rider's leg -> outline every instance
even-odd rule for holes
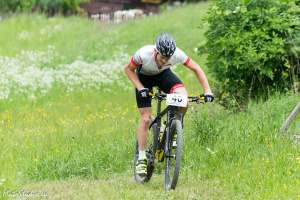
[[[136,163],[136,173],[141,176],[145,176],[147,173],[147,163],[146,148],[147,142],[148,128],[150,124],[151,118],[151,107],[146,107],[142,108],[139,108],[140,116],[140,122],[138,127],[137,130],[138,149],[139,153],[138,155],[138,159]]]
[[[139,125],[137,129],[137,137],[139,149],[140,155],[139,153],[139,159],[146,159],[145,155],[145,151],[147,143],[147,141],[148,129],[151,122],[151,107],[146,107],[144,108],[139,108],[140,117],[140,121]],[[141,156],[144,158],[140,158]]]
[[[136,132],[138,143],[138,158],[135,167],[136,173],[141,176],[145,176],[147,173],[147,161],[146,150],[147,142],[148,128],[150,124],[151,120],[151,98],[146,100],[147,99],[140,99],[137,95],[137,100],[138,108],[140,115],[140,121]]]
[[[151,120],[151,98],[150,96],[145,98],[140,96],[137,89],[136,90],[136,99],[137,105],[140,115],[140,120],[136,133],[138,142],[139,152],[139,159],[146,159],[146,155],[145,151],[147,144],[147,140],[148,130]],[[153,85],[153,79],[155,78],[141,74],[137,73],[139,79],[145,88],[148,88],[151,92]]]
[[[136,99],[137,105],[140,115],[140,121],[136,132],[138,143],[138,159],[135,166],[136,173],[141,176],[145,176],[147,173],[147,162],[148,164],[146,153],[147,140],[148,130],[151,120],[151,97],[144,98],[140,96],[137,89],[136,90]],[[151,91],[155,81],[155,77],[151,76],[148,76],[137,73],[139,79],[145,88],[147,88]]]

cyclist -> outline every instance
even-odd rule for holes
[[[138,160],[136,164],[136,173],[140,176],[145,176],[147,173],[147,159],[145,150],[147,141],[148,129],[151,122],[151,96],[149,96],[149,92],[151,91],[153,86],[157,86],[166,93],[178,93],[186,95],[188,94],[182,82],[170,69],[170,67],[176,64],[182,64],[189,69],[193,71],[204,90],[204,98],[206,102],[212,102],[214,98],[205,74],[198,64],[186,55],[180,48],[176,47],[176,43],[173,37],[168,33],[162,32],[156,39],[155,45],[147,45],[139,49],[131,58],[129,63],[125,68],[125,73],[136,88],[136,99],[137,105],[140,115],[140,122],[137,131],[137,136],[139,151]],[[181,111],[182,112],[186,112],[186,109]]]

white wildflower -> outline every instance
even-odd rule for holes
[[[23,31],[18,34],[18,39],[21,40],[25,40],[29,38],[30,37],[30,33],[27,31]]]
[[[55,25],[53,30],[55,31],[59,31],[63,30],[63,25],[62,24],[59,24]]]
[[[53,69],[44,67],[45,64],[50,64],[57,55],[53,46],[48,46],[47,51],[23,51],[17,56],[15,58],[11,57],[0,56],[0,99],[6,99],[15,94],[27,95],[31,99],[35,99],[37,93],[45,94],[56,84],[66,87],[69,92],[73,91],[78,88],[86,89],[89,88],[100,88],[105,85],[114,83],[128,89],[132,87],[125,87],[124,81],[120,81],[120,77],[123,70],[123,67],[128,60],[129,56],[122,53],[118,54],[108,61],[96,61],[92,63],[89,63],[83,60],[76,60],[72,63],[58,66]]]
[[[39,33],[44,36],[47,36],[49,38],[51,37],[56,33],[63,30],[63,25],[61,24],[55,24],[57,25],[52,26],[54,25],[47,25],[44,27],[40,29]]]
[[[216,151],[211,150],[208,146],[206,149],[209,153],[214,154],[218,152]]]
[[[0,180],[0,186],[4,184],[6,181],[6,179],[2,178]]]
[[[47,29],[43,28],[40,30],[40,34],[42,35],[46,35],[47,33]]]

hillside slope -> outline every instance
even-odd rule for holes
[[[27,191],[34,193],[29,197],[40,199],[46,194],[48,199],[226,199],[299,199],[300,177],[300,148],[290,139],[278,136],[278,129],[285,118],[299,99],[299,95],[274,96],[268,102],[251,102],[248,109],[241,113],[231,113],[217,104],[191,106],[185,121],[185,143],[184,158],[178,188],[170,193],[163,192],[163,166],[158,166],[152,181],[148,184],[138,186],[132,179],[132,158],[136,127],[138,119],[133,88],[123,73],[123,68],[133,53],[142,45],[152,43],[159,31],[170,31],[177,40],[177,44],[202,66],[212,81],[213,79],[205,65],[205,58],[195,55],[194,48],[205,39],[203,35],[206,24],[201,20],[209,6],[208,2],[186,6],[165,12],[158,16],[153,16],[119,25],[103,25],[83,18],[75,17],[64,18],[60,17],[48,18],[38,15],[28,15],[15,16],[0,22],[0,111],[0,147],[0,189],[3,198],[17,198],[21,196],[20,192]],[[183,80],[191,94],[198,94],[202,92],[194,75],[178,65],[175,70]],[[291,128],[292,132],[300,132],[299,117]]]

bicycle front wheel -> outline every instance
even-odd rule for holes
[[[182,158],[183,148],[183,134],[182,123],[179,119],[174,119],[171,124],[170,129],[169,136],[166,141],[165,146],[166,167],[165,168],[165,188],[166,190],[175,189],[178,180],[180,167],[180,163]]]

